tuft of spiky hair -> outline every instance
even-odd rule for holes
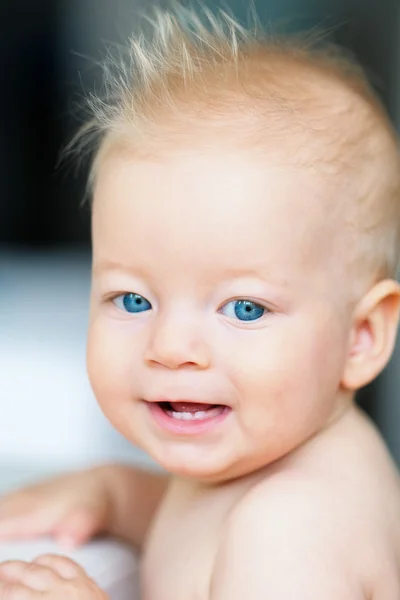
[[[108,151],[117,145],[127,144],[142,152],[162,145],[164,133],[170,129],[171,138],[180,131],[187,135],[189,122],[200,130],[214,120],[220,124],[228,113],[231,117],[227,130],[235,123],[236,144],[243,140],[260,143],[270,139],[281,139],[292,144],[289,155],[307,163],[324,161],[335,178],[342,167],[357,180],[357,211],[354,222],[364,224],[363,241],[366,250],[360,253],[371,256],[371,268],[380,276],[395,274],[398,264],[400,241],[400,176],[398,148],[395,134],[385,111],[360,66],[341,49],[325,40],[320,33],[275,36],[261,27],[253,10],[251,27],[245,28],[226,10],[221,9],[215,14],[202,4],[197,11],[174,0],[167,11],[155,6],[150,15],[144,15],[146,25],[139,34],[131,37],[126,47],[108,55],[103,66],[103,91],[99,94],[89,93],[86,106],[90,116],[65,150],[81,154],[89,148],[94,154],[89,180],[89,189],[93,189],[99,168]]]
[[[185,7],[177,0],[172,0],[167,11],[153,5],[151,13],[141,15],[146,27],[137,35],[132,36],[125,47],[110,49],[102,65],[102,90],[98,93],[88,93],[84,109],[88,117],[66,148],[65,155],[72,151],[79,155],[88,150],[98,151],[107,136],[124,135],[129,127],[131,139],[138,137],[151,125],[161,111],[175,111],[178,97],[188,90],[195,90],[199,99],[202,93],[210,98],[223,79],[223,73],[235,73],[238,79],[245,74],[252,57],[273,55],[308,60],[321,67],[335,70],[350,81],[354,76],[366,95],[369,93],[368,85],[359,66],[340,48],[324,40],[326,32],[315,31],[289,36],[267,33],[260,23],[254,9],[250,14],[251,25],[247,29],[237,21],[230,12],[221,8],[215,13],[201,3],[197,11],[192,7]],[[89,179],[90,187],[94,181],[99,157],[95,157]],[[210,86],[210,75],[215,77]]]

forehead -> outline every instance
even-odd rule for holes
[[[294,264],[315,257],[315,244],[326,240],[326,212],[328,203],[327,192],[318,175],[306,170],[287,166],[255,154],[227,152],[203,151],[170,154],[169,158],[154,160],[136,160],[131,156],[114,155],[106,159],[99,172],[94,195],[93,218],[94,253],[104,252],[117,255],[121,250],[133,259],[140,248],[145,249],[152,245],[163,258],[168,255],[177,260],[198,260],[200,248],[207,261],[211,255],[214,261],[234,260],[237,264],[264,261],[267,255],[272,261],[278,258]]]

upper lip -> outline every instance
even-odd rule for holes
[[[220,405],[225,405],[222,401],[214,401],[209,399],[199,398],[174,398],[160,397],[158,398],[144,398],[145,402],[156,403],[182,403],[191,404],[189,403],[197,404]]]

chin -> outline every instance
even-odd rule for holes
[[[233,480],[246,477],[260,472],[271,464],[275,460],[269,460],[264,457],[256,457],[259,459],[254,461],[254,457],[238,457],[237,452],[229,456],[225,455],[218,457],[214,452],[213,456],[205,456],[204,449],[201,457],[199,451],[197,457],[192,459],[181,450],[180,455],[176,454],[173,456],[165,452],[158,455],[152,455],[155,461],[171,474],[188,479],[192,479],[205,484],[219,484],[226,483]]]
[[[209,452],[205,452],[204,448],[185,448],[185,446],[178,448],[174,447],[170,448],[164,447],[153,452],[151,448],[146,449],[150,456],[164,469],[173,475],[180,477],[194,479],[197,481],[205,483],[219,483],[231,479],[234,475],[235,467],[225,457],[220,459],[214,455],[210,457]]]

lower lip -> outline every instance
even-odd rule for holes
[[[179,420],[169,415],[156,403],[147,403],[150,413],[158,425],[163,429],[175,434],[188,435],[202,434],[210,431],[223,422],[231,411],[230,407],[223,407],[222,411],[217,415],[198,420]]]

